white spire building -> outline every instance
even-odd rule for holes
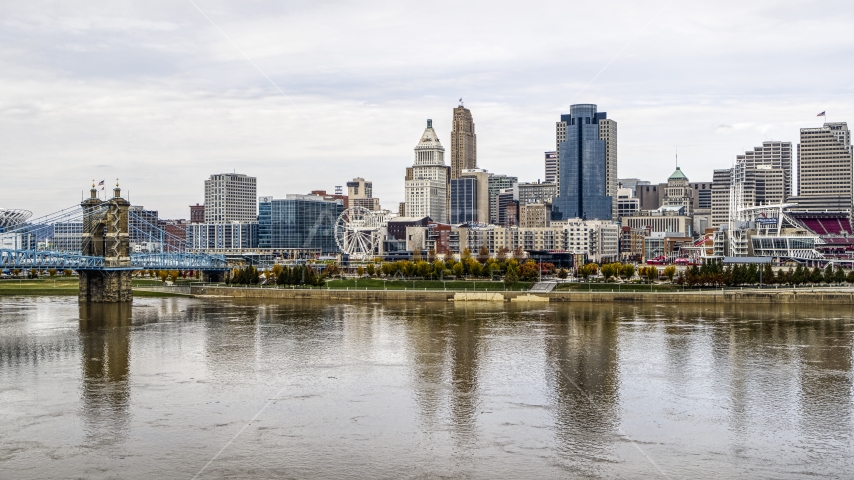
[[[428,119],[426,127],[418,144],[415,148],[415,161],[413,166],[407,169],[405,187],[405,213],[407,217],[419,217],[428,216],[435,222],[448,223],[448,205],[449,177],[450,171],[444,160],[444,148],[441,144],[432,126],[432,120]]]

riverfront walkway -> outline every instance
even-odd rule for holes
[[[801,304],[854,305],[854,287],[827,288],[784,288],[704,290],[663,292],[593,292],[567,291],[539,293],[532,293],[553,302],[644,303],[769,304]],[[311,299],[333,301],[452,301],[460,293],[470,294],[473,301],[477,292],[467,292],[432,290],[412,290],[302,289],[212,286],[190,286],[188,294],[196,296],[246,298],[293,299]],[[494,297],[492,301],[509,301],[519,296],[532,295],[527,291],[508,291]]]

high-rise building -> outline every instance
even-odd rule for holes
[[[83,222],[61,222],[53,224],[53,249],[58,251],[71,252],[79,252],[81,249],[83,234]]]
[[[348,200],[350,205],[365,208],[371,211],[380,211],[380,206],[379,199],[373,197],[372,190],[372,182],[368,182],[364,178],[358,177],[347,183],[348,195]]]
[[[256,178],[241,174],[212,174],[209,179],[205,181],[205,202],[204,219],[205,223],[248,222],[257,221],[257,210]]]
[[[412,167],[408,168],[405,184],[406,217],[421,217],[428,216],[434,221],[441,223],[448,223],[448,217],[449,169],[444,162],[444,148],[441,144],[432,125],[432,120],[428,119],[426,127],[419,142],[414,150],[415,156],[415,161]]]
[[[570,114],[561,116],[561,121],[564,125],[565,140],[558,144],[560,174],[559,179],[559,197],[554,200],[555,219],[584,218],[588,219],[611,220],[616,214],[615,210],[617,206],[614,199],[618,185],[616,172],[617,168],[617,123],[608,119],[606,112],[598,112],[595,104],[579,104],[570,106]],[[561,129],[559,124],[558,133],[560,139]]]
[[[691,182],[690,186],[694,189],[694,210],[710,210],[712,203],[712,182]]]
[[[489,223],[489,180],[490,174],[484,169],[468,169],[463,171],[458,179],[451,179],[450,223],[455,224],[475,222],[485,224]]]
[[[258,231],[258,248],[285,249],[304,249],[319,250],[323,253],[334,253],[338,251],[334,232],[336,220],[344,209],[343,200],[329,200],[313,195],[287,195],[285,199],[275,199],[271,197],[260,197],[259,202]]]
[[[791,142],[772,141],[764,141],[761,147],[755,147],[754,149],[736,157],[736,163],[744,164],[745,168],[752,169],[761,166],[767,166],[772,168],[781,170],[784,177],[784,200],[793,195],[792,154],[792,146]]]
[[[668,179],[665,189],[663,206],[668,207],[685,207],[684,215],[690,216],[693,212],[694,203],[694,192],[690,185],[689,181],[686,175],[681,171],[680,167],[677,166],[675,171]]]
[[[555,184],[535,182],[528,183],[525,182],[517,184],[516,188],[517,192],[517,196],[520,206],[529,203],[552,203],[559,193],[558,186]]]
[[[458,107],[453,109],[453,125],[451,135],[451,179],[459,178],[463,170],[477,168],[477,157],[475,127],[470,110],[464,107],[461,103]]]
[[[162,240],[161,230],[158,226],[159,220],[159,213],[155,210],[147,210],[142,206],[130,206],[128,218],[128,230],[130,246],[132,248],[137,244],[145,243],[150,244],[155,243],[160,244]]]
[[[711,207],[711,221],[710,228],[717,228],[728,223],[729,219],[730,197],[730,185],[732,174],[732,169],[716,169],[713,173]]]
[[[515,189],[509,188],[501,191],[497,196],[497,209],[498,211],[496,224],[506,226],[518,225],[518,207],[519,203],[517,199]]]
[[[451,189],[450,216],[450,224],[456,224],[477,222],[478,183],[476,178],[472,177],[461,177],[459,178],[451,179],[450,184]]]
[[[528,203],[519,207],[519,225],[523,228],[543,228],[550,227],[552,206],[546,203]]]
[[[798,146],[798,197],[796,201],[800,207],[812,210],[852,210],[852,152],[850,132],[845,121],[836,123],[826,123],[821,128],[801,128],[800,133],[800,142]]]
[[[551,183],[556,184],[558,183],[559,171],[558,165],[559,165],[558,159],[556,151],[548,151],[544,153],[545,159],[545,183]]]
[[[561,121],[556,122],[556,133],[555,156],[555,167],[557,171],[557,176],[554,183],[560,187],[560,168],[561,148],[561,144],[566,141],[566,136],[567,124],[564,120],[564,115],[561,116]]]
[[[518,177],[501,174],[490,174],[488,180],[489,210],[489,223],[494,224],[499,224],[499,215],[498,194],[505,189],[513,189],[518,183]]]

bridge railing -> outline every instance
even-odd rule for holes
[[[53,251],[0,249],[0,266],[3,270],[14,269],[33,269],[42,270],[49,269],[66,270],[105,269],[104,257],[86,256],[76,253]],[[225,270],[229,268],[224,257],[198,254],[156,253],[152,254],[130,254],[130,268],[138,270]]]
[[[62,270],[69,269],[73,270],[82,269],[98,269],[104,267],[104,257],[84,256],[78,253],[73,253],[54,251],[0,249],[0,269],[55,269]]]

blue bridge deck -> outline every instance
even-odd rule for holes
[[[22,250],[0,249],[0,269],[14,269],[101,270],[189,270],[212,271],[226,271],[230,269],[224,256],[188,253],[134,253],[130,255],[130,266],[106,266],[104,257],[86,256],[79,253],[41,250]]]

